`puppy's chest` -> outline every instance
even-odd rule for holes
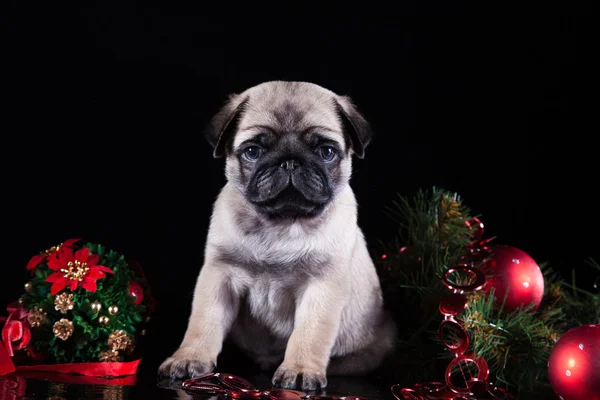
[[[272,278],[286,276],[296,278],[321,275],[330,264],[332,260],[331,252],[322,242],[316,241],[312,238],[293,239],[272,237],[267,238],[245,238],[236,242],[231,242],[218,248],[219,260],[235,268],[243,268],[253,276],[264,274]]]
[[[252,284],[247,287],[244,305],[246,316],[253,320],[257,320],[269,327],[274,331],[279,331],[283,333],[292,328],[294,319],[297,298],[303,289],[302,283],[295,281],[275,279],[272,276],[264,275],[255,278]]]

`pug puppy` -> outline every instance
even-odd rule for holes
[[[226,157],[226,183],[215,202],[205,249],[205,259],[196,284],[188,326],[179,349],[160,366],[158,374],[175,379],[185,379],[214,370],[224,341],[228,336],[264,369],[276,369],[272,379],[273,386],[314,391],[327,386],[327,375],[363,374],[377,368],[394,345],[396,326],[384,310],[380,283],[361,230],[357,224],[357,202],[349,184],[353,155],[362,158],[372,137],[370,126],[348,98],[311,83],[274,81],[264,83],[232,96],[209,124],[206,137],[214,149],[214,157]]]

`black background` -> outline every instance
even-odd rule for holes
[[[360,205],[360,224],[369,240],[390,238],[396,228],[381,211],[399,193],[405,195],[434,185],[458,192],[475,213],[481,214],[488,234],[498,237],[497,242],[522,248],[540,262],[548,260],[566,273],[589,257],[600,258],[597,243],[598,214],[596,205],[597,163],[593,144],[592,103],[587,99],[592,76],[586,22],[577,16],[586,10],[555,8],[516,10],[471,9],[459,2],[404,3],[393,9],[369,9],[351,6],[314,9],[237,8],[229,2],[220,10],[204,8],[83,2],[88,5],[10,8],[3,16],[2,91],[3,234],[0,304],[18,299],[27,277],[24,268],[31,255],[73,236],[99,242],[141,261],[158,299],[159,313],[151,338],[156,345],[146,358],[149,371],[177,347],[185,329],[195,280],[202,263],[204,242],[212,204],[224,182],[223,161],[214,159],[200,132],[229,94],[274,79],[310,81],[351,97],[374,127],[376,136],[364,160],[356,160],[352,184]]]

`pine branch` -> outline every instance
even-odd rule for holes
[[[386,209],[387,213],[399,226],[398,235],[388,243],[382,243],[379,250],[386,256],[377,262],[387,307],[404,323],[400,337],[399,353],[403,359],[414,351],[420,353],[422,359],[427,362],[437,354],[437,349],[429,344],[429,337],[426,333],[437,328],[440,316],[438,309],[440,298],[447,290],[441,283],[442,274],[445,269],[455,264],[473,238],[473,233],[465,223],[470,218],[470,212],[457,194],[434,187],[432,191],[419,190],[413,198],[399,196],[398,200],[393,202],[393,206]],[[429,348],[431,358],[425,358],[423,352],[425,346]]]
[[[459,318],[470,335],[472,351],[485,359],[497,384],[501,384],[516,392],[521,391],[533,391],[536,387],[537,379],[545,374],[547,369],[547,360],[552,347],[559,337],[558,332],[554,329],[553,324],[561,315],[560,310],[547,314],[545,320],[541,320],[537,314],[531,311],[532,305],[512,312],[507,312],[494,305],[493,288],[490,293],[486,294],[478,292],[469,296],[469,302],[465,311]]]
[[[426,291],[440,281],[442,271],[450,265],[454,264],[471,240],[472,234],[465,221],[470,219],[470,210],[462,204],[462,200],[457,194],[442,190],[434,187],[431,193],[421,190],[416,195],[412,201],[405,197],[399,197],[398,201],[393,202],[394,206],[386,209],[388,215],[399,224],[398,236],[388,245],[383,248],[388,257],[385,262],[387,268],[398,274],[397,278],[403,287]],[[397,254],[402,246],[408,250],[403,254]]]

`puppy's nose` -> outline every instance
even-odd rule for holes
[[[286,170],[290,172],[292,171],[299,166],[299,163],[297,161],[293,160],[289,160],[282,162],[280,165],[281,168]]]

